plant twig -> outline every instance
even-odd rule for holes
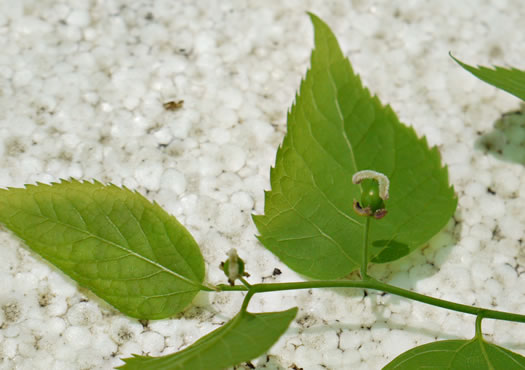
[[[486,318],[525,323],[525,315],[471,306],[453,302],[420,294],[412,291],[396,287],[379,281],[370,277],[366,280],[338,280],[294,282],[282,283],[271,283],[253,284],[248,288],[244,286],[230,286],[222,284],[216,287],[222,291],[247,291],[252,295],[258,293],[291,290],[321,288],[354,288],[369,289],[386,292],[392,294],[431,305],[459,312],[475,315],[482,318]]]

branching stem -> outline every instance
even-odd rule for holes
[[[486,318],[525,323],[525,315],[518,314],[465,305],[428,296],[404,289],[380,282],[371,277],[366,280],[349,280],[290,282],[286,283],[271,283],[253,284],[248,288],[244,286],[231,286],[223,284],[216,286],[219,291],[248,291],[248,295],[252,296],[258,293],[291,290],[321,288],[356,288],[376,290],[385,292],[442,308],[478,316],[479,326],[481,325],[481,318]],[[250,301],[245,299],[246,307]]]
[[[241,312],[246,311],[251,298],[258,293],[303,289],[322,288],[355,288],[368,289],[385,292],[435,306],[459,312],[476,315],[476,337],[482,337],[481,324],[483,318],[488,318],[525,323],[525,315],[517,314],[461,304],[441,299],[428,296],[380,282],[367,274],[368,259],[368,244],[370,224],[370,217],[366,217],[363,237],[362,262],[360,271],[361,275],[361,280],[337,280],[313,281],[278,283],[264,283],[251,285],[242,277],[238,278],[243,285],[236,285],[232,286],[221,284],[216,286],[214,290],[221,291],[246,291],[247,293],[242,305]]]

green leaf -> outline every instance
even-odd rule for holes
[[[29,247],[63,271],[82,286],[87,288],[125,314],[133,317],[145,319],[158,319],[168,317],[184,309],[201,288],[204,275],[204,262],[197,244],[187,230],[172,216],[155,203],[150,202],[138,193],[112,185],[106,186],[99,183],[81,182],[73,180],[49,185],[43,184],[29,185],[21,189],[0,189],[0,222],[22,239]]]
[[[405,370],[434,369],[490,370],[503,369],[525,369],[525,357],[498,346],[494,345],[476,337],[472,340],[448,340],[435,342],[416,347],[400,355],[382,369],[384,370],[401,369]]]
[[[294,105],[288,115],[287,133],[277,155],[275,166],[270,173],[271,191],[265,193],[265,214],[253,217],[260,234],[259,240],[293,270],[310,277],[324,279],[340,278],[361,266],[364,219],[353,212],[352,201],[361,198],[360,187],[352,184],[352,175],[358,171],[368,169],[384,173],[390,180],[390,198],[385,203],[388,213],[385,218],[371,221],[370,239],[373,245],[369,254],[371,261],[380,263],[398,259],[422,245],[445,226],[455,211],[457,203],[453,188],[448,185],[448,171],[441,166],[440,157],[436,148],[429,149],[425,139],[418,139],[413,129],[401,124],[390,107],[381,105],[377,97],[372,97],[341,52],[335,37],[326,24],[311,13],[315,31],[315,47],[311,57],[311,67],[302,83]]]
[[[123,359],[126,364],[118,368],[128,370],[141,370],[145,369],[152,370],[178,369],[183,370],[220,370],[255,358],[265,353],[280,337],[287,329],[297,312],[297,308],[293,308],[286,311],[254,314],[245,311],[241,312],[226,324],[198,340],[192,345],[177,353],[161,357],[147,357],[134,355],[134,357]]]
[[[463,68],[468,71],[481,80],[498,88],[506,91],[524,101],[525,101],[525,71],[519,70],[515,68],[507,68],[496,66],[492,69],[487,67],[479,66],[477,68],[464,63],[459,60],[450,54],[451,57]]]

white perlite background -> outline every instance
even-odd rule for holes
[[[251,283],[302,280],[259,244],[250,213],[263,213],[263,191],[269,188],[269,170],[286,129],[286,114],[307,68],[313,41],[312,27],[305,11],[312,11],[328,23],[365,84],[432,145],[438,145],[460,200],[454,221],[426,247],[397,262],[370,268],[371,275],[398,286],[465,304],[525,313],[525,255],[521,246],[525,221],[525,173],[523,165],[504,162],[475,148],[475,140],[492,130],[494,123],[502,114],[519,108],[519,100],[481,82],[455,64],[448,56],[449,51],[468,63],[510,65],[523,68],[525,9],[520,1],[373,2],[369,1],[85,1],[0,1],[0,6],[0,187],[17,187],[38,181],[48,183],[64,178],[95,179],[136,189],[177,217],[192,233],[200,245],[207,264],[207,281],[216,284],[226,282],[218,264],[233,246],[246,261]],[[240,308],[242,293],[199,294],[190,308],[172,320],[141,322],[125,317],[42,260],[8,232],[0,232],[0,364],[2,369],[111,369],[133,353],[157,356],[178,351],[231,318]],[[266,355],[251,362],[259,369],[378,369],[409,348],[439,339],[470,338],[474,332],[473,317],[370,291],[329,289],[256,295],[249,307],[252,312],[301,308],[290,329]],[[483,327],[487,339],[525,355],[524,324],[485,320]],[[180,109],[166,110],[162,103],[184,100]],[[277,267],[283,274],[271,276]]]

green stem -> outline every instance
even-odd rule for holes
[[[242,276],[239,276],[238,278],[244,286],[245,286],[249,289],[251,287],[251,283],[250,285]]]
[[[377,290],[400,296],[431,305],[455,311],[478,316],[478,317],[525,323],[525,315],[518,314],[482,308],[465,305],[427,296],[387,284],[383,283],[372,278],[365,280],[357,280],[353,281],[349,280],[323,281],[313,281],[264,284],[255,284],[248,288],[244,286],[230,286],[221,284],[216,287],[220,291],[247,291],[250,296],[258,293],[278,291],[319,288],[357,288]],[[247,306],[249,301],[245,301]]]
[[[366,217],[363,239],[363,246],[362,251],[363,257],[361,267],[361,278],[366,281],[369,277],[367,273],[368,261],[368,237],[370,225],[370,216]]]
[[[220,290],[222,290],[223,289],[218,289],[218,287],[209,286],[205,284],[200,284],[199,287],[200,291],[204,291],[213,292]]]
[[[243,285],[236,285],[232,286],[225,284],[220,284],[216,286],[216,290],[219,291],[248,291],[248,287],[247,287]]]
[[[256,292],[251,289],[250,289],[244,299],[241,308],[241,312],[246,312],[247,310],[248,305],[251,299]]]

